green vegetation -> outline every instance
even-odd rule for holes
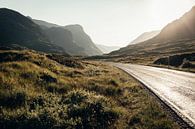
[[[152,97],[133,79],[123,72],[116,68],[100,62],[95,62],[83,61],[69,58],[69,62],[65,57],[60,60],[61,56],[41,54],[33,51],[0,51],[0,129],[53,129],[69,128],[84,129],[88,128],[97,129],[109,128],[112,129],[116,128],[121,129],[129,128],[142,129],[166,129],[179,128],[179,126],[173,121],[168,112],[165,112],[159,103]]]

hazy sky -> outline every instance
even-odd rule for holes
[[[16,10],[27,16],[31,16],[32,18],[45,20],[51,22],[62,25],[75,24],[81,24],[84,28],[86,32],[90,35],[95,43],[107,45],[125,46],[132,40],[142,33],[147,31],[158,30],[160,29],[170,22],[182,16],[186,12],[190,10],[195,3],[195,0],[0,0],[0,7],[5,7]]]

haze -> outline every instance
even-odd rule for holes
[[[121,0],[70,0],[61,0],[55,1],[41,0],[0,0],[0,7],[4,7],[16,10],[27,16],[30,16],[35,19],[39,19],[54,23],[61,25],[75,24],[79,24],[83,26],[86,32],[91,36],[93,40],[96,44],[100,44],[112,46],[124,46],[139,35],[144,32],[155,30],[159,30],[167,24],[172,21],[182,16],[186,12],[190,10],[195,4],[195,0]]]

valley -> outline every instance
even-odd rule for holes
[[[76,23],[60,25],[29,16],[8,8],[0,8],[0,129],[177,129],[194,128],[194,97],[195,49],[195,6],[181,17],[168,24],[161,29],[142,33],[125,47],[120,48],[120,42],[116,45],[104,45],[91,38],[97,33],[95,29],[92,37],[88,33],[91,26],[87,30],[86,24],[82,25]],[[113,32],[106,27],[101,30],[111,35],[114,33],[121,35],[118,31]],[[110,21],[103,24],[109,26]],[[94,19],[90,17],[87,22]],[[97,27],[102,25],[97,22]],[[83,20],[79,16],[77,20]],[[110,39],[107,36],[101,38]],[[63,20],[68,22],[68,18]]]

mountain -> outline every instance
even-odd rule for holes
[[[161,41],[159,40],[168,41],[175,41],[182,40],[195,39],[195,5],[191,10],[183,15],[180,19],[176,20],[169,24],[161,31],[160,35],[157,36],[152,40],[157,41]]]
[[[193,7],[190,11],[184,14],[181,18],[176,20],[164,27],[160,33],[158,35],[151,39],[138,44],[132,45],[130,45],[117,51],[111,52],[109,55],[125,56],[130,55],[130,56],[145,55],[149,56],[150,55],[156,56],[159,55],[163,55],[181,53],[190,52],[194,52],[195,50],[195,7]]]
[[[72,55],[85,55],[84,49],[81,47],[79,47],[75,42],[74,44],[72,33],[68,30],[61,27],[52,27],[50,28],[45,28],[44,31],[45,33],[52,43],[57,45],[63,48],[64,48],[64,50]]]
[[[50,42],[49,40],[44,34],[39,26],[33,22],[28,18],[17,12],[6,8],[0,8],[0,36],[1,34],[0,41],[0,46],[7,47],[18,46],[25,47],[31,49],[38,50],[36,51],[51,52],[64,52],[63,48],[60,47],[51,43]]]
[[[32,21],[43,28],[48,27],[46,28],[57,27],[61,27],[59,25],[48,22],[41,20],[33,19],[29,17]]]
[[[105,46],[107,45],[96,44],[96,45],[102,52],[106,54],[119,49],[121,48],[118,46]]]
[[[155,30],[157,31],[146,32],[142,34],[130,43],[129,45],[136,44],[142,42],[143,42],[152,38],[158,35],[160,32],[159,30]]]
[[[70,48],[69,52],[73,55],[85,55],[89,56],[98,55],[104,54],[97,47],[93,42],[89,35],[87,35],[84,31],[83,27],[80,25],[74,25],[62,26],[51,23],[44,21],[40,20],[32,19],[33,22],[41,26],[41,28],[45,30],[46,31],[50,31],[45,33],[49,34],[50,39],[53,38],[54,43],[61,46],[66,50]],[[72,33],[72,37],[68,37],[66,34],[69,33],[64,31],[68,31]],[[54,28],[56,32],[57,31],[58,34],[54,34],[55,36],[56,37],[52,36],[52,33],[54,30]],[[73,38],[73,40],[71,43],[70,41],[66,41],[66,38],[68,38],[68,40],[71,38]],[[62,41],[63,34],[65,34],[64,36],[63,40]],[[52,31],[51,30],[52,27]],[[63,33],[60,33],[61,32]],[[72,43],[72,46],[71,44]],[[62,45],[63,43],[63,46]]]
[[[64,28],[70,31],[71,31],[71,34],[72,32],[74,42],[80,47],[84,49],[84,51],[86,54],[87,55],[91,56],[95,55],[99,55],[103,54],[100,49],[97,48],[97,47],[92,40],[89,35],[86,34],[82,26],[78,25],[67,25],[69,26],[65,26]]]

